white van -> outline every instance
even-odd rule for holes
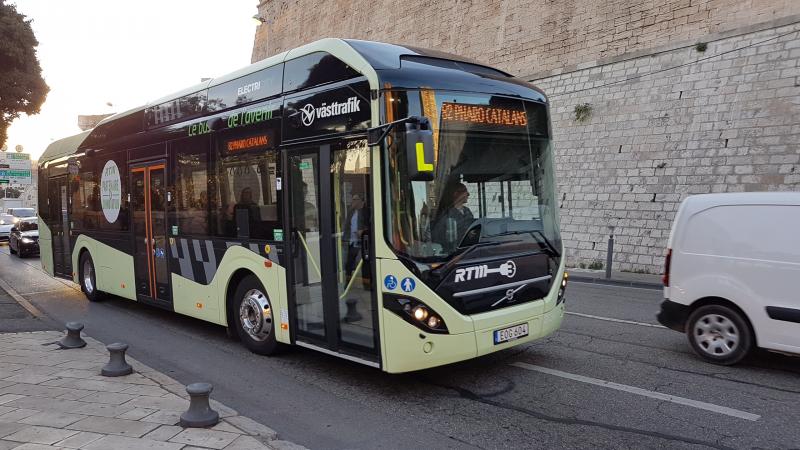
[[[769,193],[733,193],[690,196],[682,202],[676,215],[669,238],[664,279],[664,300],[657,318],[665,326],[687,334],[690,344],[696,353],[710,362],[728,365],[737,363],[755,347],[785,353],[800,354],[800,192],[773,192]]]

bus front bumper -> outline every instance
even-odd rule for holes
[[[564,312],[564,304],[562,303],[543,314],[539,314],[526,319],[509,321],[503,324],[496,324],[476,331],[475,335],[477,351],[477,356],[481,356],[525,343],[537,340],[547,336],[554,332],[559,328],[563,318]],[[517,326],[524,323],[528,323],[528,335],[520,338],[497,344],[495,342],[495,332]]]
[[[454,334],[437,334],[425,333],[406,322],[390,311],[384,309],[384,326],[385,354],[389,355],[384,361],[383,369],[391,373],[396,373],[420,370],[444,365],[470,359],[540,339],[551,334],[559,328],[564,314],[564,304],[557,305],[542,315],[541,311],[543,306],[536,305],[532,302],[515,308],[519,308],[528,314],[523,314],[510,308],[508,312],[494,313],[489,317],[473,322],[489,325],[473,332]],[[494,331],[517,326],[524,323],[528,324],[528,335],[506,342],[494,344]]]

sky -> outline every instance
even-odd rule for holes
[[[104,114],[124,111],[198,83],[204,78],[217,77],[249,65],[258,22],[252,18],[257,12],[258,0],[140,0],[123,2],[118,0],[6,0],[29,19],[39,43],[37,53],[45,80],[51,89],[39,114],[32,116],[23,115],[11,124],[7,146],[13,150],[19,143],[35,160],[52,141],[78,133],[78,115]]]

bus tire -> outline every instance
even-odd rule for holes
[[[264,288],[255,275],[248,275],[241,280],[235,291],[232,305],[233,309],[232,314],[237,334],[244,346],[254,353],[264,355],[271,355],[277,352],[279,348],[279,344],[276,339],[274,314],[274,310]]]
[[[752,330],[746,319],[734,309],[720,304],[711,304],[697,308],[689,317],[686,327],[686,332],[690,345],[697,355],[709,362],[721,365],[732,365],[738,363],[749,354],[753,346],[754,339]]]
[[[93,261],[88,251],[81,254],[79,265],[79,280],[81,288],[87,298],[91,302],[97,302],[103,300],[103,294],[97,289],[96,272]]]

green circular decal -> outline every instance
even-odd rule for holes
[[[115,222],[119,215],[121,203],[121,182],[118,167],[113,160],[109,160],[105,165],[102,172],[100,189],[102,210],[105,217],[109,223]]]

